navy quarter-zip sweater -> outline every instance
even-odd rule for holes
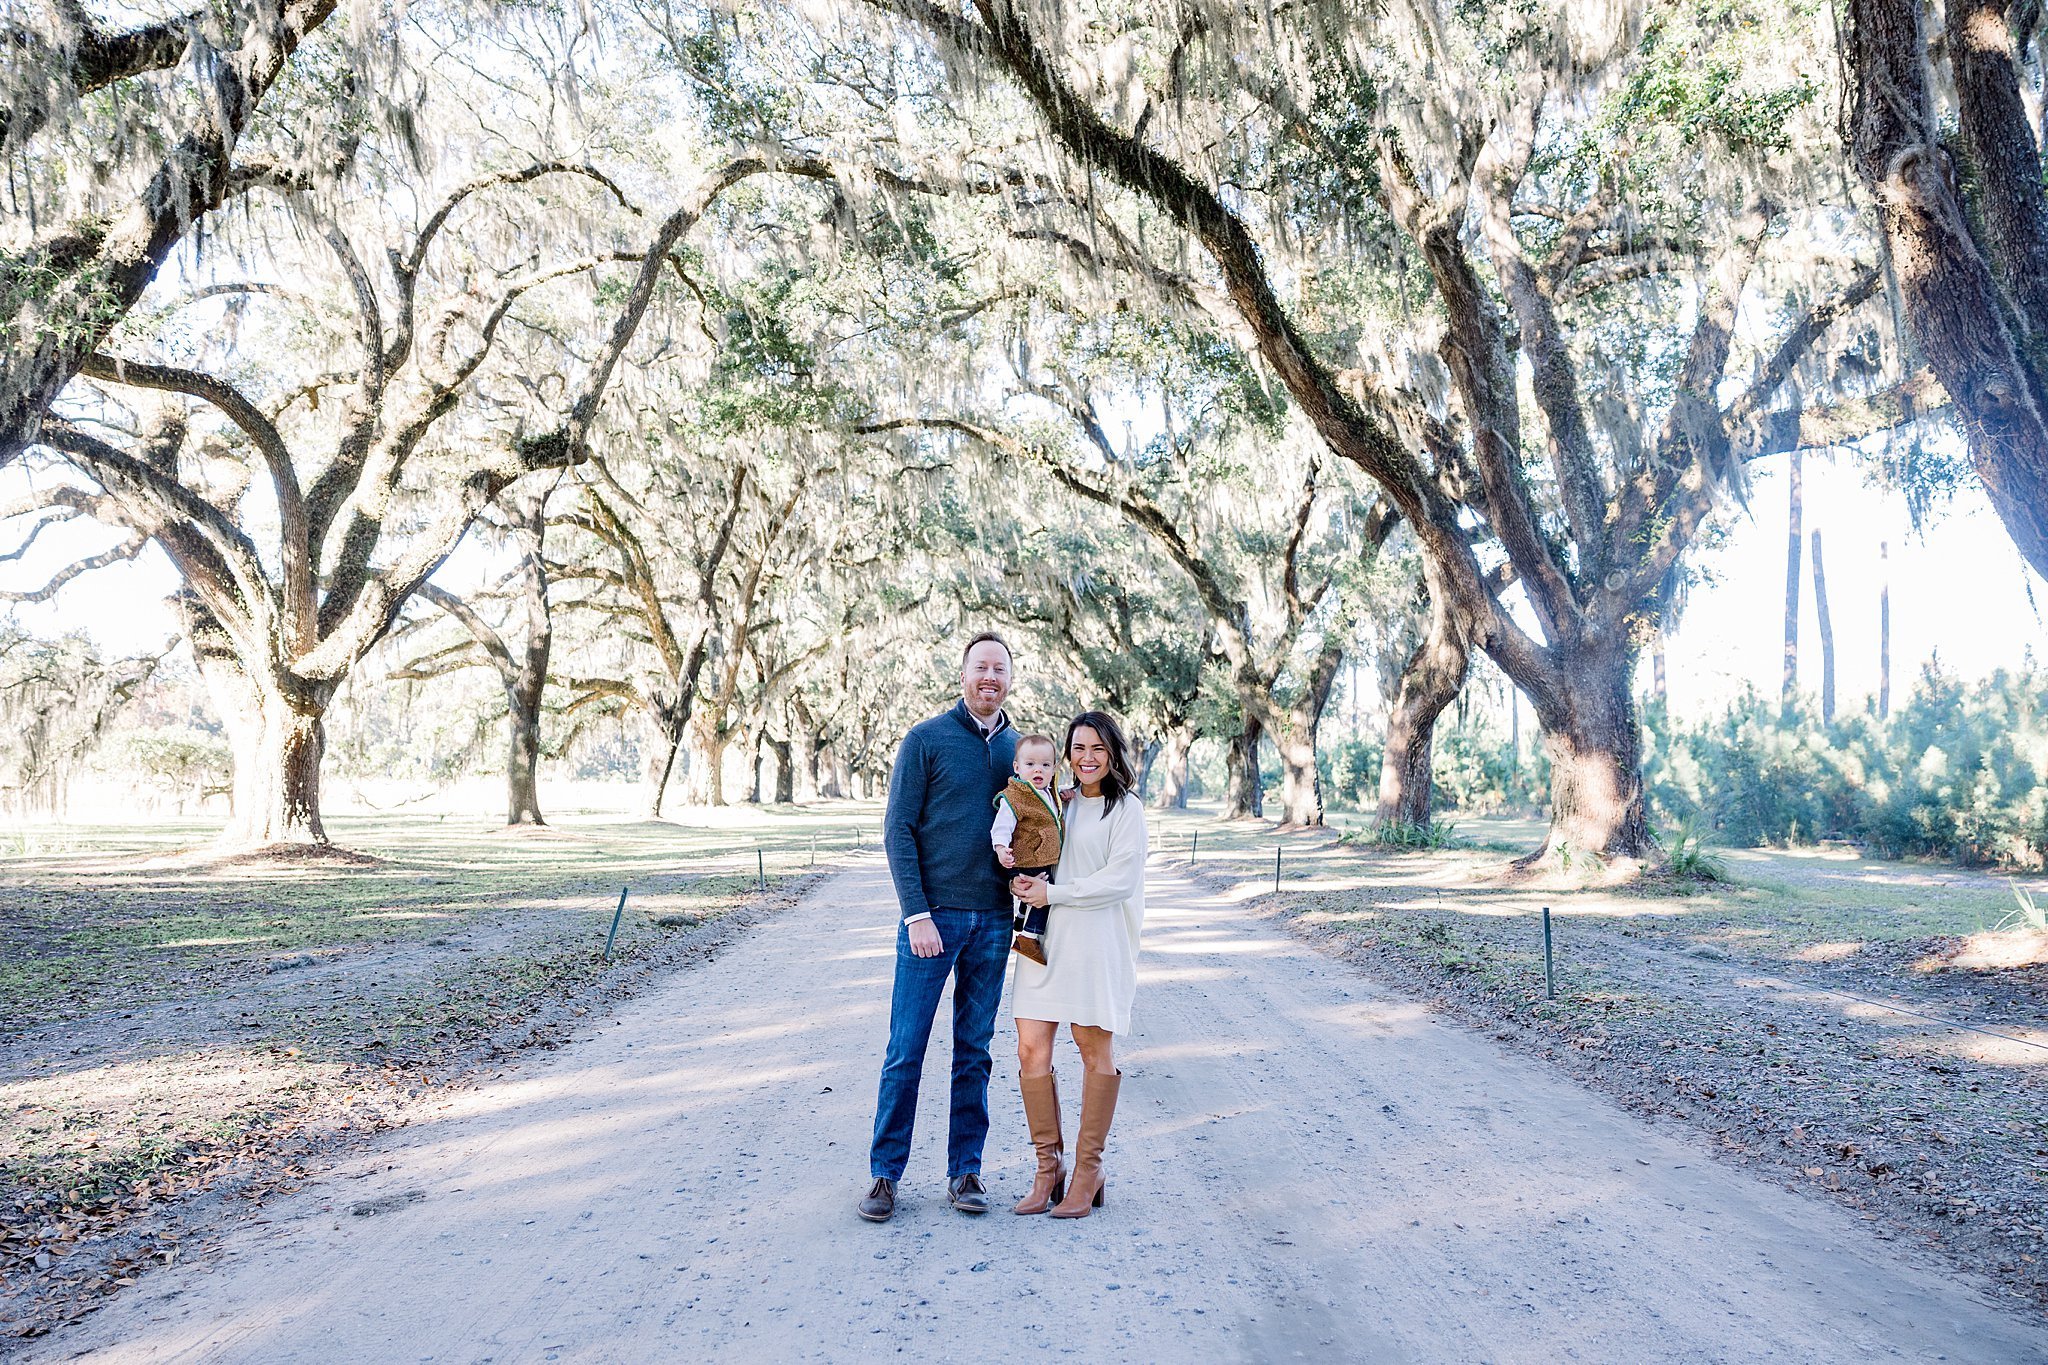
[[[905,736],[890,774],[883,838],[902,917],[942,908],[1008,912],[1010,899],[1002,869],[994,858],[990,838],[994,800],[1012,776],[1017,736],[1005,713],[999,713],[995,731],[985,741],[963,700],[948,712],[917,724]]]

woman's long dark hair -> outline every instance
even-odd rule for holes
[[[1099,710],[1088,710],[1073,718],[1067,728],[1062,754],[1071,763],[1071,750],[1075,732],[1081,728],[1091,728],[1108,748],[1110,756],[1109,770],[1100,783],[1106,811],[1115,808],[1124,796],[1135,789],[1136,779],[1126,738],[1118,722],[1107,713]]]

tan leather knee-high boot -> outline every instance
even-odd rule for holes
[[[1028,1126],[1037,1156],[1037,1168],[1030,1194],[1013,1207],[1013,1213],[1023,1215],[1046,1213],[1064,1192],[1063,1141],[1056,1078],[1052,1072],[1041,1076],[1020,1076],[1020,1085]]]
[[[1083,1104],[1076,1146],[1076,1162],[1064,1200],[1051,1210],[1051,1216],[1057,1218],[1087,1217],[1092,1207],[1102,1207],[1106,1182],[1101,1158],[1112,1123],[1122,1077],[1121,1071],[1110,1075],[1084,1072]]]

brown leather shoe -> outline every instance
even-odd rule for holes
[[[1047,1212],[1062,1196],[1064,1189],[1063,1145],[1056,1076],[1048,1073],[1042,1076],[1020,1076],[1019,1081],[1030,1133],[1037,1156],[1037,1167],[1030,1193],[1013,1207],[1013,1214],[1033,1215]]]
[[[948,1201],[955,1210],[970,1214],[985,1214],[989,1207],[984,1186],[978,1174],[970,1172],[951,1178],[948,1183]]]
[[[1041,966],[1047,965],[1047,960],[1041,940],[1021,933],[1014,937],[1012,947],[1013,951]]]
[[[895,1183],[887,1178],[876,1178],[867,1195],[858,1202],[856,1211],[860,1217],[868,1221],[879,1223],[889,1221],[895,1209]]]
[[[1053,1218],[1082,1218],[1103,1205],[1106,1182],[1102,1161],[1103,1151],[1112,1123],[1122,1076],[1120,1071],[1111,1075],[1084,1072],[1083,1104],[1076,1147],[1076,1164],[1064,1199],[1050,1211]]]

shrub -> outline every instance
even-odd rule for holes
[[[1843,716],[1825,725],[1802,703],[1785,716],[1776,702],[1749,691],[1713,721],[1678,728],[1654,706],[1645,715],[1645,776],[1653,805],[1665,820],[1694,822],[1726,844],[1784,846],[1826,838],[1854,841],[1884,856],[1925,855],[1976,863],[2039,867],[2048,859],[2048,676],[2032,668],[2019,676],[2002,671],[1968,686],[1936,664],[1929,664],[1898,711],[1885,722],[1868,713]]]

